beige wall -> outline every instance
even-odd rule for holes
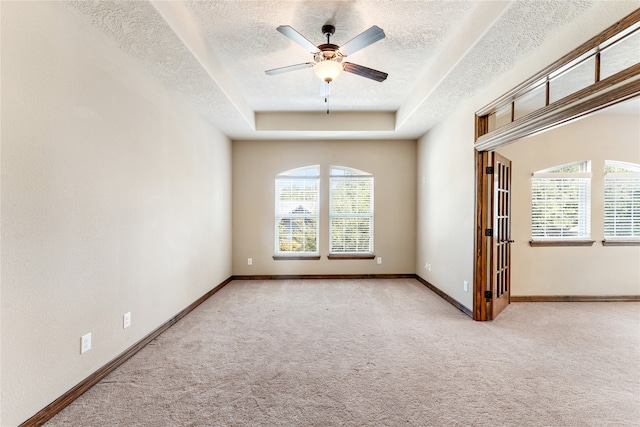
[[[624,161],[640,164],[640,114],[611,115],[607,111],[523,140],[497,150],[512,161],[512,238],[516,241],[512,246],[512,295],[640,295],[640,247],[604,247],[601,243],[604,237],[604,203],[603,199],[604,183],[604,160]],[[530,247],[531,233],[531,173],[557,165],[590,159],[592,168],[591,197],[591,238],[597,242],[591,247]]]
[[[415,259],[415,159],[416,141],[286,141],[278,142],[256,141],[233,141],[233,275],[347,274],[387,274],[414,273]],[[377,265],[375,260],[328,260],[328,169],[330,165],[348,166],[374,174],[374,219],[375,223],[374,246],[375,255],[382,257],[382,264]],[[290,169],[315,164],[321,165],[320,260],[310,261],[293,260],[289,261],[273,260],[275,246],[274,227],[274,179],[277,174]],[[253,258],[253,266],[247,266],[247,258]]]
[[[108,40],[57,2],[2,2],[1,194],[1,388],[0,425],[13,426],[25,420],[231,274],[299,274],[418,273],[468,307],[472,305],[471,292],[462,292],[462,280],[473,280],[473,112],[565,53],[569,44],[576,45],[637,8],[604,2],[560,39],[549,39],[536,54],[459,108],[418,143],[411,141],[331,141],[237,142],[233,144],[179,102],[175,96]],[[373,172],[376,180],[376,220],[375,251],[384,261],[327,261],[327,207],[324,195],[320,261],[273,261],[273,178],[278,172],[307,164],[321,164],[324,175],[332,163]],[[80,356],[80,335],[93,333],[93,349]],[[123,331],[122,314],[131,310],[134,324]],[[245,264],[249,256],[255,261],[251,268]],[[433,264],[430,273],[423,268],[426,262]],[[233,149],[233,199],[231,193]]]
[[[637,2],[596,2],[593,8],[563,29],[561,34],[550,34],[539,48],[530,55],[520,58],[518,64],[469,98],[418,141],[418,176],[419,180],[417,198],[416,273],[468,308],[473,307],[473,294],[471,285],[468,292],[463,291],[463,281],[473,281],[475,257],[473,250],[475,234],[474,141],[474,113],[483,107],[600,32],[637,9]],[[425,269],[426,262],[432,265],[431,271]]]
[[[104,38],[82,22],[60,2],[2,2],[2,56],[1,271],[1,426],[14,426],[29,417],[231,275],[231,142],[182,105],[175,96]],[[80,336],[91,331],[94,348],[80,356]],[[132,312],[132,326],[125,330],[122,326],[124,312]]]
[[[474,214],[475,208],[473,132],[473,112],[462,110],[450,118],[448,122],[437,127],[420,140],[418,147],[418,184],[417,201],[418,215],[416,241],[417,245],[416,262],[416,273],[423,278],[468,308],[472,307],[473,276]],[[466,293],[463,285],[466,280],[468,284]],[[426,268],[427,264],[431,264],[431,271]]]

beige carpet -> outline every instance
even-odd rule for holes
[[[49,422],[50,426],[640,426],[640,303],[514,303],[493,323],[474,322],[414,279],[398,280],[351,280],[233,281]]]

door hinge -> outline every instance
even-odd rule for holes
[[[494,168],[495,167],[489,166],[487,167],[486,168],[486,174],[490,175],[494,173]]]
[[[484,294],[485,298],[488,299],[492,299],[493,297],[492,291],[485,291]]]
[[[487,228],[489,229],[485,229],[485,236],[490,237],[494,236],[493,235],[493,229]]]

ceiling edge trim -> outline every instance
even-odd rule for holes
[[[200,27],[185,4],[175,1],[169,1],[149,0],[151,4],[201,65],[252,128],[255,129],[255,115],[232,79],[215,53],[209,46]]]
[[[256,131],[263,131],[377,131],[395,131],[396,112],[349,112],[339,111],[328,114],[324,112],[255,112]]]
[[[481,2],[467,17],[464,23],[459,26],[459,31],[451,38],[446,43],[432,62],[427,71],[397,112],[397,127],[399,128],[412,116],[434,91],[465,57],[493,26],[510,6],[512,1],[503,1]]]

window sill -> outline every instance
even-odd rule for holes
[[[591,246],[596,242],[592,240],[553,240],[533,241],[533,240],[529,242],[531,247],[549,247],[572,246]]]
[[[273,258],[275,260],[318,260],[321,258],[320,255],[274,255]]]
[[[603,246],[640,246],[640,240],[603,240],[602,243]]]
[[[368,260],[376,258],[374,254],[330,254],[326,256],[330,260],[359,260],[364,259]]]

